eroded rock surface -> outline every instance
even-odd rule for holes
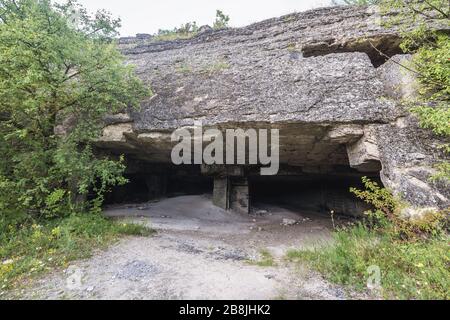
[[[282,164],[300,168],[304,171],[333,171],[336,166],[347,166],[358,172],[380,172],[384,184],[403,196],[415,206],[444,207],[449,205],[448,186],[430,182],[433,165],[444,159],[435,148],[439,143],[429,132],[419,129],[417,122],[402,106],[400,100],[414,94],[414,78],[397,64],[410,56],[397,55],[389,62],[379,55],[374,46],[390,55],[399,54],[399,37],[395,30],[382,27],[380,23],[383,19],[374,7],[333,7],[292,14],[268,20],[242,28],[203,32],[190,39],[154,43],[153,38],[142,36],[120,40],[120,45],[129,63],[136,65],[137,74],[152,87],[155,95],[142,103],[143,109],[107,119],[107,126],[99,146],[132,155],[137,159],[149,162],[169,163],[172,146],[170,135],[172,131],[181,127],[192,128],[195,120],[201,120],[206,127],[227,128],[280,128],[280,155]]]

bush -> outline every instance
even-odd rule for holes
[[[179,28],[175,28],[171,30],[161,29],[158,32],[154,37],[153,40],[156,41],[170,41],[180,39],[188,39],[196,35],[198,31],[198,27],[196,22],[194,20],[193,22],[189,22],[182,24]]]
[[[305,260],[332,281],[340,284],[349,285],[359,290],[366,289],[371,265],[381,269],[382,283],[382,295],[387,298],[408,299],[450,299],[450,253],[448,249],[449,238],[446,232],[447,214],[431,212],[418,219],[412,220],[401,215],[402,209],[406,208],[408,204],[393,196],[391,192],[367,178],[362,178],[366,190],[350,189],[356,196],[372,205],[374,209],[367,212],[365,220],[353,226],[337,229],[333,234],[333,241],[332,245],[311,250],[291,251],[287,254],[287,258],[292,261]]]
[[[359,190],[351,187],[350,191],[358,197],[374,207],[374,210],[367,211],[365,214],[367,218],[368,226],[374,229],[393,235],[399,239],[410,240],[433,237],[441,234],[446,231],[448,211],[441,212],[435,212],[431,211],[426,213],[421,217],[413,218],[407,217],[402,214],[403,209],[407,208],[410,205],[396,197],[388,190],[379,186],[377,183],[372,181],[364,176],[362,180],[366,190]]]
[[[196,22],[194,21],[182,24],[180,27],[172,29],[160,29],[157,34],[153,37],[152,41],[170,41],[182,39],[189,39],[197,35],[199,28]],[[213,24],[213,29],[218,30],[226,28],[229,26],[230,17],[224,14],[221,10],[216,10],[216,18]]]
[[[216,30],[218,30],[226,28],[229,26],[230,17],[229,16],[224,14],[221,10],[217,10],[216,13],[216,20],[214,21],[213,28]]]
[[[320,272],[329,280],[336,283],[349,286],[357,290],[366,290],[371,266],[379,267],[381,271],[381,290],[380,294],[387,299],[450,299],[450,253],[448,249],[449,238],[445,236],[439,237],[424,241],[408,242],[399,242],[388,234],[381,234],[362,224],[353,227],[339,230],[334,233],[334,240],[331,246],[305,251],[291,251],[286,255],[289,261],[307,261],[312,267]]]

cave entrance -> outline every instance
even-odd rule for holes
[[[250,214],[273,207],[277,207],[304,214],[320,214],[329,215],[331,211],[338,215],[358,217],[370,208],[363,202],[359,200],[349,191],[352,186],[363,190],[361,178],[366,176],[381,184],[379,170],[363,173],[349,167],[339,167],[320,173],[307,173],[302,167],[285,168],[276,176],[262,176],[258,174],[259,170],[255,168],[241,167],[214,168],[197,166],[155,166],[140,166],[133,171],[131,166],[125,177],[130,181],[126,185],[117,187],[106,195],[106,204],[134,204],[150,202],[167,198],[192,195],[207,195],[214,205],[228,211],[243,214]]]
[[[279,169],[277,176],[261,176],[261,168],[256,165],[173,165],[168,161],[157,163],[150,162],[145,154],[138,154],[128,157],[126,175],[130,182],[127,185],[115,188],[106,196],[106,204],[140,203],[186,195],[212,195],[207,198],[209,203],[224,210],[247,215],[266,206],[277,206],[301,213],[306,211],[327,214],[332,211],[338,215],[359,216],[369,208],[349,191],[351,187],[362,188],[361,177],[367,176],[380,183],[380,172],[382,168],[377,148],[375,134],[372,127],[364,127],[360,125],[319,126],[315,125],[293,125],[284,127],[280,131]]]
[[[216,176],[214,180],[214,190],[213,201],[215,205],[229,211],[245,214],[250,214],[260,211],[265,211],[272,207],[282,208],[303,214],[307,213],[324,214],[329,215],[331,211],[338,215],[360,217],[370,207],[350,192],[350,188],[364,189],[361,177],[366,176],[381,184],[379,171],[362,173],[349,167],[340,166],[323,172],[309,173],[300,167],[285,168],[276,176],[263,176],[255,174],[255,170],[241,170],[242,175],[224,175]],[[237,170],[227,170],[235,173]]]
[[[125,175],[129,182],[122,186],[117,186],[106,195],[105,202],[106,205],[115,204],[141,203],[180,196],[187,195],[213,194],[214,179],[209,176],[202,175],[201,170],[199,166],[183,166],[179,167],[173,166],[151,165],[134,164],[127,167],[128,171]]]
[[[271,207],[278,207],[308,215],[309,214],[330,215],[330,212],[340,215],[356,217],[360,217],[364,211],[369,209],[368,205],[358,199],[349,191],[352,186],[363,190],[361,179],[364,175],[356,173],[350,173],[346,175],[328,174],[309,174],[299,175],[266,177],[260,176],[251,177],[249,183],[249,188],[251,196],[251,206],[253,211],[264,210]],[[379,182],[379,176],[371,175],[372,179]]]

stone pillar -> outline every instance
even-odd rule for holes
[[[213,200],[213,204],[216,206],[221,208],[225,210],[229,210],[230,206],[229,205],[230,186],[229,179],[228,177],[215,177],[214,180]]]
[[[237,213],[250,214],[250,206],[249,183],[248,178],[245,173],[245,168],[242,166],[226,166],[222,165],[216,166],[206,166],[202,166],[202,173],[206,175],[214,176],[213,204],[225,210],[229,210]]]
[[[214,181],[213,204],[225,210],[229,210],[237,213],[248,214],[250,213],[250,206],[249,185],[247,177],[216,177]]]
[[[231,180],[230,197],[230,209],[235,212],[243,214],[250,214],[251,205],[250,201],[249,182],[247,177],[240,178],[234,178]]]

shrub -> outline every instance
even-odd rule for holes
[[[182,24],[179,28],[175,28],[171,30],[164,29],[160,29],[156,35],[154,36],[153,41],[171,41],[179,39],[187,39],[191,38],[197,34],[198,32],[198,28],[197,24],[194,20],[193,22],[189,22]]]
[[[216,30],[218,30],[226,28],[229,26],[230,17],[229,16],[224,14],[221,10],[217,10],[216,13],[216,18],[214,22],[213,27]]]
[[[366,189],[362,191],[351,187],[350,191],[358,197],[374,207],[374,210],[370,210],[365,213],[370,227],[380,231],[395,235],[398,239],[410,240],[418,238],[426,238],[438,235],[445,231],[447,222],[447,211],[439,212],[426,212],[423,216],[415,218],[407,217],[402,213],[403,209],[405,209],[410,205],[396,197],[388,190],[379,186],[377,183],[372,181],[366,177],[363,177],[362,181]]]
[[[160,29],[157,34],[153,37],[152,41],[170,41],[182,39],[189,39],[193,37],[198,34],[199,28],[196,22],[194,21],[192,22],[183,23],[180,27],[172,29]],[[224,14],[221,10],[216,10],[216,18],[213,24],[213,29],[218,30],[226,28],[229,26],[230,17]]]
[[[381,272],[381,291],[374,293],[389,299],[441,299],[445,300],[450,298],[450,272],[448,266],[450,259],[447,236],[436,237],[425,241],[407,242],[399,242],[388,234],[381,234],[369,228],[363,224],[358,224],[357,226],[338,230],[333,235],[334,240],[332,245],[311,250],[292,250],[287,253],[287,260],[294,262],[307,261],[309,265],[320,272],[329,280],[335,283],[349,286],[354,289],[363,291],[367,290],[367,284],[370,273],[370,266],[377,266]]]

